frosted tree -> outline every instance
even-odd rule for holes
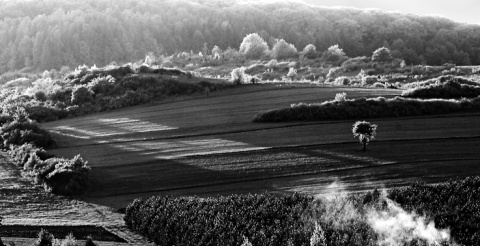
[[[280,60],[283,59],[287,59],[296,56],[298,52],[294,45],[287,43],[285,40],[281,39],[280,40],[276,42],[272,49],[272,54],[273,58]]]
[[[358,137],[360,142],[363,146],[362,151],[366,151],[366,147],[369,142],[369,141],[373,140],[376,134],[377,125],[364,121],[357,121],[353,126],[352,130],[354,137]]]
[[[315,228],[313,233],[310,239],[310,246],[327,246],[326,240],[325,238],[325,234],[323,230],[319,224],[317,223],[315,223]]]
[[[241,53],[248,59],[258,59],[265,55],[268,50],[268,46],[264,39],[260,37],[257,33],[251,33],[244,37],[243,41],[240,46],[239,51]]]
[[[385,47],[383,47],[374,51],[372,57],[372,61],[377,62],[386,62],[391,60],[392,58],[391,53],[389,49]]]
[[[325,60],[335,62],[340,60],[346,57],[346,55],[343,49],[339,48],[338,44],[336,45],[330,46],[327,50],[324,55]]]
[[[304,49],[302,52],[303,57],[307,58],[308,59],[312,59],[316,58],[317,54],[316,47],[312,44],[308,44]]]

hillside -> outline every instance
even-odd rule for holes
[[[350,98],[382,95],[389,97],[400,94],[399,90],[332,88],[307,85],[299,86],[258,85],[236,88],[226,91],[212,93],[207,97],[196,98],[161,103],[47,123],[42,126],[52,131],[59,146],[51,151],[60,156],[71,156],[79,153],[87,159],[98,182],[95,190],[84,196],[84,200],[119,208],[123,207],[134,198],[161,194],[210,196],[220,194],[243,193],[267,191],[280,192],[298,191],[313,194],[321,192],[334,180],[341,179],[350,190],[364,190],[376,187],[392,187],[406,185],[414,180],[437,182],[453,177],[463,177],[478,174],[474,166],[480,158],[474,146],[480,144],[478,127],[470,122],[478,121],[478,113],[468,114],[390,119],[378,119],[373,122],[379,125],[378,138],[370,144],[370,152],[362,153],[358,144],[351,134],[351,127],[354,121],[329,121],[306,123],[255,124],[250,122],[257,112],[301,101],[314,102],[333,98],[337,92],[347,92]]]
[[[409,64],[419,64],[440,65],[446,63],[454,63],[458,65],[480,64],[480,26],[456,23],[444,18],[418,16],[367,10],[322,8],[297,2],[252,3],[245,4],[241,1],[165,1],[142,0],[61,1],[57,0],[35,1],[16,1],[1,1],[0,22],[0,73],[11,71],[38,71],[55,69],[59,71],[63,66],[76,67],[83,64],[104,66],[112,62],[122,63],[143,58],[149,52],[157,56],[174,54],[182,51],[211,55],[215,44],[224,51],[229,48],[238,49],[243,37],[250,33],[259,33],[272,49],[277,39],[283,39],[292,44],[300,51],[309,44],[314,44],[318,51],[323,52],[330,46],[338,44],[349,57],[368,56],[379,47],[389,47],[397,58],[403,59]]]

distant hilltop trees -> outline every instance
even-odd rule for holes
[[[418,16],[369,10],[320,8],[300,3],[285,2],[267,3],[244,3],[231,0],[198,1],[174,0],[104,0],[88,1],[78,0],[10,1],[0,0],[0,73],[28,68],[35,70],[58,69],[64,66],[75,67],[82,64],[103,66],[113,61],[126,62],[143,58],[148,53],[159,54],[172,54],[185,51],[209,55],[216,44],[218,50],[231,51],[236,50],[248,57],[255,58],[256,53],[249,53],[252,49],[270,47],[274,58],[291,57],[296,49],[303,49],[306,57],[313,57],[316,49],[324,51],[337,44],[348,57],[369,56],[380,47],[389,48],[392,57],[403,59],[408,64],[422,64],[437,65],[452,63],[459,65],[480,64],[480,26],[456,23],[444,18]],[[256,46],[239,47],[246,35],[255,33],[264,41]]]

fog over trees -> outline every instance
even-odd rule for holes
[[[216,45],[223,51],[229,47],[239,49],[244,37],[251,33],[258,33],[267,43],[270,50],[280,38],[301,52],[308,44],[313,44],[318,52],[324,52],[329,47],[338,44],[348,57],[369,56],[380,47],[388,47],[393,57],[404,59],[407,64],[421,64],[438,65],[446,63],[461,65],[480,64],[480,26],[457,23],[444,18],[419,16],[368,10],[321,8],[299,3],[262,3],[210,0],[187,1],[183,0],[81,0],[7,1],[0,1],[0,73],[30,67],[36,70],[57,69],[63,66],[73,67],[83,64],[103,66],[113,61],[120,63],[143,58],[149,52],[156,54],[171,54],[182,51],[210,51]]]

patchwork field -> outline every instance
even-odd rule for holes
[[[405,185],[415,180],[438,182],[449,178],[479,175],[480,113],[369,120],[379,125],[377,139],[370,144],[367,152],[360,151],[361,145],[352,137],[351,127],[355,120],[262,124],[250,122],[256,113],[273,108],[283,107],[300,102],[319,102],[333,99],[336,93],[346,92],[348,98],[371,96],[391,97],[401,94],[400,90],[352,88],[337,88],[302,85],[257,85],[241,87],[196,98],[182,99],[48,123],[42,125],[54,133],[58,146],[51,151],[59,156],[71,157],[79,153],[90,163],[96,183],[93,190],[84,195],[83,200],[116,208],[124,207],[135,198],[161,194],[210,196],[210,195],[269,191],[282,192],[303,192],[314,193],[325,192],[325,188],[333,181],[341,179],[351,191]]]

